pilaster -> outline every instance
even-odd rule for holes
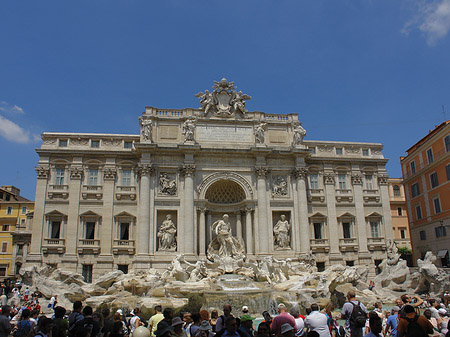
[[[294,176],[296,179],[297,190],[298,206],[297,212],[298,210],[299,229],[298,233],[300,245],[300,254],[304,255],[308,254],[310,250],[310,236],[309,232],[308,209],[306,189],[306,185],[307,169],[304,167],[297,167],[294,172]]]
[[[103,209],[101,227],[100,242],[101,256],[112,256],[112,246],[113,220],[114,191],[117,174],[117,170],[113,167],[107,167],[103,169],[103,192]]]
[[[44,166],[36,166],[37,178],[35,200],[35,207],[33,219],[34,224],[32,228],[32,238],[28,260],[34,262],[41,261],[41,250],[43,239],[45,223],[45,217],[44,213],[45,209],[45,203],[47,191],[48,181],[50,171],[48,167]]]
[[[390,204],[388,186],[388,182],[389,176],[385,174],[378,174],[378,181],[380,192],[382,205],[385,235],[385,239],[394,239],[394,234],[392,224],[392,217],[391,215]]]
[[[195,254],[194,249],[195,238],[194,221],[194,184],[195,164],[184,164],[182,168],[181,172],[184,176],[185,185],[184,194],[184,222],[185,226],[184,239],[187,243],[191,242],[191,244],[185,245],[185,253],[191,255]]]
[[[257,185],[258,207],[258,229],[257,233],[258,237],[256,238],[259,243],[259,251],[256,251],[256,254],[268,254],[270,251],[270,245],[271,243],[269,237],[269,224],[267,210],[268,210],[267,203],[267,198],[266,179],[268,172],[268,167],[258,166],[254,168],[255,170],[257,178]]]
[[[246,216],[246,245],[247,255],[252,255],[254,254],[253,245],[253,241],[252,222],[252,213],[253,209],[249,208],[245,208]]]
[[[150,229],[151,225],[150,220],[150,187],[151,175],[153,174],[154,170],[150,163],[140,163],[138,167],[138,175],[140,179],[139,184],[139,193],[138,216],[136,237],[137,245],[137,258],[141,259],[149,254]]]
[[[329,255],[330,260],[330,264],[336,264],[342,262],[342,257],[340,253],[339,246],[338,227],[336,209],[335,186],[335,174],[331,172],[324,172],[324,181],[325,189],[327,204],[328,222],[329,228],[329,237],[330,251]]]
[[[353,186],[355,207],[356,222],[357,234],[357,238],[360,263],[366,260],[369,255],[368,247],[367,230],[364,212],[364,205],[362,185],[362,176],[360,172],[353,172],[351,177],[351,181]]]
[[[67,218],[67,223],[66,227],[62,226],[63,232],[65,236],[66,254],[65,252],[64,258],[72,259],[76,259],[77,250],[76,250],[79,237],[79,205],[81,193],[81,186],[83,182],[83,169],[81,165],[74,164],[70,168],[69,197],[68,196],[69,204]],[[81,163],[81,160],[77,160],[77,162]]]

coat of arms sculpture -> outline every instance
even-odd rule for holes
[[[207,115],[210,113],[220,117],[232,117],[236,112],[241,114],[244,118],[247,111],[245,107],[246,100],[250,100],[252,98],[241,91],[237,92],[233,82],[228,82],[225,77],[220,81],[214,81],[213,89],[212,93],[207,90],[194,95],[200,99],[201,109],[204,110],[204,114]]]

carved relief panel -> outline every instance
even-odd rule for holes
[[[178,185],[177,180],[177,176],[175,172],[159,172],[158,180],[158,195],[167,196],[175,196],[177,195]]]
[[[287,197],[289,196],[289,192],[288,185],[289,184],[288,177],[287,175],[273,175],[272,178],[272,182],[271,186],[272,192],[272,197],[276,198],[283,197]]]

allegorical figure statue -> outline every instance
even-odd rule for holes
[[[301,145],[303,141],[303,139],[306,135],[306,131],[301,125],[299,122],[294,122],[293,124],[293,128],[294,132],[292,146]]]
[[[231,225],[229,221],[229,216],[226,214],[224,214],[222,219],[217,221],[212,224],[212,229],[216,235],[216,237],[210,244],[208,248],[208,256],[210,257],[216,255],[220,257],[231,257],[236,258],[244,256],[244,249],[237,238],[232,236],[232,232]]]
[[[259,144],[264,144],[265,137],[264,134],[266,126],[266,124],[265,122],[261,122],[256,126],[254,131],[256,143]]]
[[[171,215],[168,214],[159,229],[157,235],[159,239],[159,250],[164,251],[175,251],[177,246],[176,239],[176,233],[177,231],[175,226],[171,219]]]
[[[194,138],[195,122],[196,121],[195,117],[190,117],[184,122],[183,127],[183,133],[185,136],[184,142],[190,141],[194,142],[195,141]]]
[[[274,227],[273,233],[274,231],[275,245],[276,249],[283,249],[290,248],[290,232],[291,226],[287,220],[285,215],[281,215],[280,218]]]
[[[141,115],[141,117],[139,117],[139,123],[140,121],[142,139],[143,141],[150,142],[152,141],[152,121],[148,119],[144,119]]]

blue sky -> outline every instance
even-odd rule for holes
[[[38,159],[35,149],[40,146],[39,134],[45,131],[68,132],[139,133],[138,117],[147,105],[163,108],[200,107],[195,93],[211,88],[213,81],[224,77],[235,82],[239,90],[252,96],[246,108],[272,113],[297,113],[308,133],[305,139],[380,142],[385,145],[384,156],[390,159],[387,168],[391,177],[401,177],[399,158],[406,150],[436,125],[450,118],[450,0],[420,1],[365,0],[315,1],[289,0],[203,0],[168,0],[164,1],[130,0],[25,1],[5,0],[0,3],[0,145],[1,150],[0,185],[17,185],[24,196],[34,200],[36,175],[34,169]]]

